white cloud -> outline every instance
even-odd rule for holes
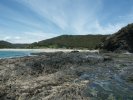
[[[12,15],[12,18],[8,17],[13,21],[17,22],[25,27],[17,33],[12,33],[14,34],[18,34],[18,36],[13,37],[12,35],[6,36],[5,35],[2,39],[10,41],[15,43],[19,42],[24,43],[28,42],[29,43],[46,39],[57,36],[63,34],[90,34],[109,34],[114,33],[131,21],[133,21],[133,10],[127,15],[123,16],[119,16],[118,19],[120,21],[113,23],[112,24],[109,18],[107,23],[105,22],[101,23],[101,21],[98,14],[100,13],[102,14],[101,9],[105,8],[103,6],[103,1],[105,0],[16,0],[16,1],[21,3],[31,10],[37,14],[35,18],[32,14],[24,15],[23,13],[15,11],[14,10],[4,6],[3,7],[6,11],[15,16],[14,18]]]
[[[15,40],[20,40],[22,38],[18,36],[17,36],[13,38],[17,39]]]
[[[70,34],[72,33],[77,34],[108,34],[113,33],[117,31],[126,24],[131,21],[131,16],[130,19],[129,17],[130,21],[126,21],[129,19],[126,17],[125,21],[122,21],[122,19],[119,23],[115,23],[115,25],[110,22],[111,23],[106,24],[103,26],[100,22],[99,13],[103,8],[106,9],[102,6],[104,6],[103,2],[104,0],[66,0],[23,0],[19,1],[21,2],[31,9],[44,18],[46,18],[50,21],[57,25],[61,30],[64,30],[61,32]],[[63,33],[59,33],[61,34]]]
[[[117,23],[114,25],[110,23],[103,26],[100,22],[98,16],[99,11],[103,8],[103,0],[95,0],[95,2],[92,0],[72,0],[56,0],[51,1],[47,0],[23,0],[23,4],[24,3],[28,6],[34,11],[39,14],[43,17],[48,19],[49,20],[54,23],[63,30],[64,33],[72,34],[109,34],[113,33],[117,31],[122,27],[127,24],[124,23],[126,22],[121,22]]]
[[[92,34],[112,34],[116,32],[124,26],[124,24],[122,23],[117,23],[113,25],[111,24],[105,25],[107,26],[103,26],[97,21],[93,24],[92,25],[92,26],[88,28],[88,32],[90,32]]]
[[[24,31],[23,36],[20,37],[19,35],[19,39],[17,38],[12,41],[12,42],[16,43],[21,41],[21,43],[31,43],[36,42],[47,39],[57,36],[58,36],[58,35],[54,33],[50,33],[38,32],[25,32]]]
[[[95,2],[92,0],[73,0],[56,0],[51,1],[47,0],[23,0],[23,4],[24,3],[33,10],[37,13],[41,15],[42,17],[46,18],[57,25],[62,30],[65,32],[71,30],[71,33],[85,33],[88,31],[84,28],[90,20],[92,22],[98,19],[95,17],[97,16],[97,12],[102,8],[102,4],[101,0],[96,0]]]
[[[12,42],[16,42],[21,40],[21,37],[17,36],[13,37],[14,36],[2,36],[4,37],[0,39],[5,41]]]
[[[6,37],[5,36],[3,40],[7,41],[11,39],[11,37],[7,36]]]
[[[50,37],[53,36],[51,37],[56,36],[59,34],[51,33],[39,32],[26,32],[23,34],[31,36],[40,37],[45,39]]]
[[[14,33],[15,34],[20,34],[15,36],[14,34],[13,36],[13,33],[10,33],[11,34],[7,36],[6,33],[2,34],[0,32],[0,40],[9,41],[7,42],[16,43],[31,43],[36,42],[47,39],[57,36],[58,36],[58,34],[52,33],[38,32],[40,31],[34,32],[32,32],[28,31],[30,32],[18,33]]]

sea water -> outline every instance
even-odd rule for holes
[[[9,58],[20,57],[29,56],[31,52],[29,51],[0,51],[0,59],[3,58]]]

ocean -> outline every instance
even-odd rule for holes
[[[0,51],[0,58],[7,58],[20,57],[29,56],[31,52],[29,51]]]

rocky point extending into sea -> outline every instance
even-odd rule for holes
[[[81,52],[76,51],[72,52],[68,52],[64,53],[65,52],[45,53],[40,53],[34,54],[37,56],[31,56],[15,58],[4,59],[0,59],[0,100],[133,100],[133,54],[106,53],[102,53],[98,54],[99,53]]]

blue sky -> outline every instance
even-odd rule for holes
[[[117,31],[124,26],[128,24],[133,22],[133,0],[0,0],[0,40],[5,40],[14,43],[30,43],[41,40],[65,34],[72,34],[74,35],[79,34],[83,35],[88,34],[109,34],[113,33]]]

